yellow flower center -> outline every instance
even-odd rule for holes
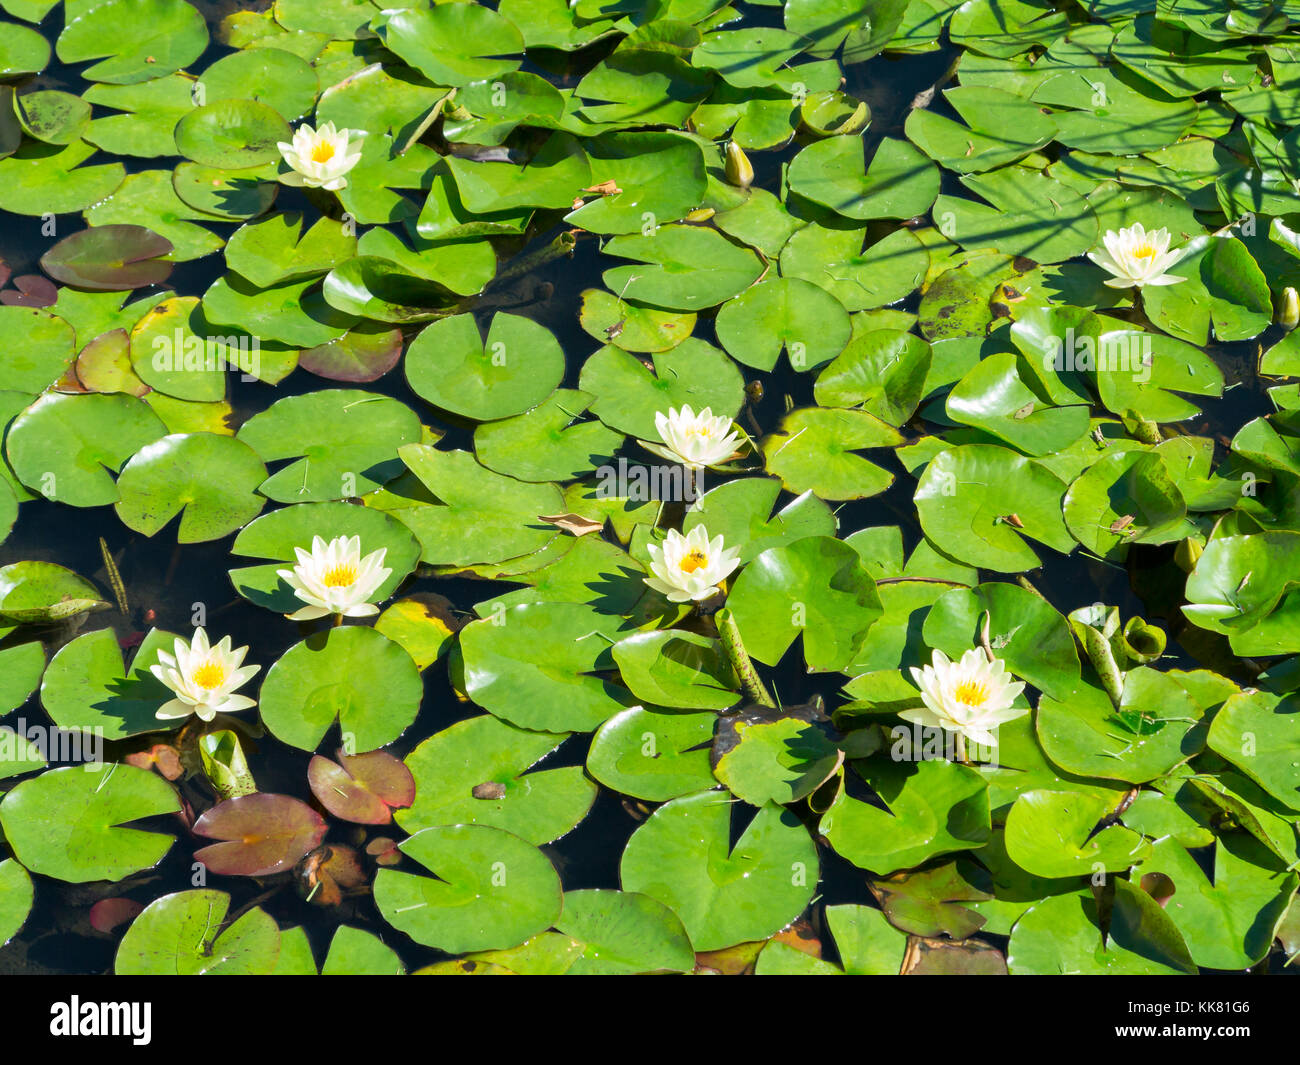
[[[354,584],[357,578],[356,566],[350,563],[340,563],[327,570],[323,575],[322,582],[326,587],[346,587]]]
[[[984,703],[987,698],[987,692],[984,684],[976,681],[963,681],[956,686],[954,697],[957,702],[967,706],[975,706]]]
[[[208,691],[213,690],[221,686],[226,679],[226,671],[223,665],[215,661],[207,661],[192,672],[192,680],[198,686]]]
[[[680,570],[689,574],[707,565],[708,561],[707,555],[698,548],[691,550],[688,554],[683,557],[679,563]]]
[[[311,154],[311,160],[316,163],[325,163],[331,160],[336,154],[334,145],[327,141],[319,141],[314,147]]]
[[[1149,260],[1155,257],[1157,253],[1156,249],[1149,244],[1144,243],[1136,248],[1133,253],[1135,258]]]

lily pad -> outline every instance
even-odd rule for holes
[[[344,625],[310,637],[291,648],[268,671],[259,696],[262,721],[283,743],[314,752],[337,719],[348,750],[371,751],[392,742],[416,719],[423,689],[416,666],[403,649],[371,628]]]
[[[244,526],[261,512],[265,500],[254,493],[266,477],[266,468],[250,447],[231,437],[201,433],[169,435],[141,449],[124,467],[118,481],[120,497],[115,509],[125,525],[149,536],[156,534],[180,512],[181,520],[176,537],[181,544],[218,539]]]
[[[561,915],[562,891],[558,875],[546,856],[530,844],[507,831],[482,825],[426,828],[400,844],[401,851],[435,875],[431,877],[390,869],[381,869],[374,880],[375,903],[388,922],[418,942],[453,953],[512,947],[549,927]]]
[[[762,807],[733,847],[730,826],[732,805],[724,793],[708,791],[675,799],[659,808],[630,838],[619,867],[623,890],[651,896],[673,910],[680,918],[696,950],[715,950],[741,942],[765,939],[797,917],[811,898],[818,874],[818,858],[811,838],[795,816],[772,803]]]
[[[415,800],[408,809],[396,810],[395,819],[404,830],[412,833],[437,825],[478,824],[502,829],[537,845],[548,843],[566,834],[585,817],[596,796],[596,789],[579,767],[567,766],[528,770],[548,757],[565,740],[565,734],[533,732],[521,729],[490,715],[479,715],[446,728],[419,745],[405,760],[415,782]]]
[[[115,882],[158,863],[174,843],[174,836],[126,826],[145,817],[179,812],[180,804],[173,787],[156,774],[119,763],[90,762],[84,765],[53,769],[18,784],[0,801],[0,823],[17,859],[31,871],[73,883],[107,880]]]
[[[325,821],[305,803],[292,797],[258,792],[226,800],[204,812],[195,822],[192,830],[197,835],[223,841],[198,849],[193,857],[211,872],[220,875],[267,876],[288,870],[319,844],[327,829]]]

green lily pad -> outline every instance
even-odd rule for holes
[[[817,722],[805,720],[795,714],[774,716],[761,710],[752,710],[721,720],[715,745],[715,776],[736,796],[749,804],[760,807],[769,802],[785,805],[804,799],[823,784],[841,766],[844,755],[827,728]]]
[[[0,803],[0,823],[16,857],[28,870],[69,882],[116,881],[157,864],[174,843],[174,836],[125,826],[146,817],[179,812],[180,804],[173,787],[156,774],[119,763],[88,762],[84,765],[54,769],[16,785]]]
[[[717,230],[681,225],[660,225],[649,235],[626,235],[613,237],[604,247],[605,254],[636,260],[640,265],[615,267],[604,272],[602,279],[607,288],[627,298],[669,310],[692,311],[714,306],[742,292],[757,280],[763,272],[762,264],[750,249],[733,244]]]
[[[1095,833],[1096,826],[1110,811],[1104,801],[1096,797],[1073,792],[1034,790],[1021,795],[1012,807],[1006,821],[1006,851],[1015,863],[1033,875],[1050,878],[1091,875],[1098,872],[1120,872],[1144,860],[1150,854],[1149,845],[1136,833],[1118,824],[1112,824]]]
[[[714,950],[742,942],[765,939],[797,917],[811,899],[818,875],[818,858],[811,838],[795,816],[772,803],[762,807],[733,847],[730,826],[732,805],[724,793],[708,791],[675,799],[659,808],[631,837],[623,854],[619,869],[623,890],[651,896],[670,908],[679,916],[696,950]]]
[[[821,819],[819,830],[838,854],[857,866],[881,875],[912,867],[940,855],[982,846],[990,836],[988,789],[977,770],[941,759],[913,762],[887,762],[863,764],[865,778],[885,804],[885,809],[850,796],[842,786]]]
[[[527,771],[554,751],[566,739],[564,734],[528,732],[490,715],[479,715],[446,728],[420,744],[405,760],[416,780],[416,800],[409,808],[394,812],[397,823],[410,834],[437,825],[468,824],[486,825],[508,831],[536,845],[552,842],[570,831],[585,817],[596,797],[596,788],[579,767],[568,766]]]
[[[405,363],[408,382],[418,395],[437,406],[475,420],[487,421],[519,414],[537,405],[560,384],[564,371],[564,353],[549,331],[527,318],[501,313],[493,318],[486,339],[482,339],[473,315],[463,314],[445,318],[426,327],[410,345]]]
[[[19,863],[10,858],[0,862],[0,947],[9,942],[22,928],[28,917],[34,897],[34,890],[29,874]]]
[[[397,953],[373,934],[350,926],[340,926],[334,935],[327,955],[321,969],[321,975],[372,975],[381,976],[404,975],[405,969]]]
[[[327,542],[340,537],[358,537],[363,556],[384,548],[384,566],[393,571],[376,590],[371,601],[380,602],[392,594],[417,565],[421,548],[407,527],[393,517],[381,511],[340,502],[324,502],[282,507],[262,516],[241,529],[230,548],[231,555],[268,559],[273,561],[230,571],[231,581],[238,593],[256,604],[279,613],[290,613],[304,605],[287,583],[276,574],[279,569],[291,568],[297,562],[296,549],[310,550],[314,537],[319,536]]]
[[[710,768],[710,749],[717,719],[714,713],[665,712],[632,705],[608,719],[593,735],[587,758],[587,770],[600,783],[621,793],[653,802],[662,802],[716,786],[717,782]]]
[[[1284,531],[1268,531],[1255,535],[1230,535],[1211,539],[1187,582],[1184,615],[1195,625],[1228,636],[1234,652],[1242,655],[1277,654],[1300,650],[1300,637],[1295,622],[1296,611],[1300,611],[1300,596],[1293,590],[1300,577],[1300,534]]]
[[[173,697],[173,693],[154,677],[149,668],[157,663],[159,650],[172,655],[175,634],[154,628],[144,637],[129,667],[124,665],[122,651],[112,629],[100,629],[82,635],[64,646],[52,658],[41,685],[40,702],[55,723],[63,729],[98,730],[106,740],[117,740],[166,728],[157,718],[156,710]]]
[[[740,562],[745,565],[765,550],[811,536],[832,537],[836,531],[835,518],[829,506],[810,492],[802,493],[779,511],[773,512],[781,491],[781,484],[774,478],[747,477],[726,482],[707,492],[692,504],[683,521],[682,531],[685,535],[698,525],[706,524],[711,536],[721,535],[727,548],[740,548]]]
[[[285,743],[311,752],[317,749],[337,718],[342,730],[345,748],[359,753],[374,750],[395,740],[416,719],[422,695],[422,686],[416,665],[402,648],[371,628],[344,625],[313,636],[291,647],[267,672],[259,695],[261,719],[275,736]]]
[[[40,682],[46,664],[44,650],[39,641],[19,644],[0,650],[0,664],[3,668],[0,678],[0,713],[6,713],[24,704]],[[9,775],[0,769],[0,776]],[[4,572],[0,571],[0,580]]]
[[[125,167],[119,162],[87,166],[82,165],[97,149],[83,140],[75,140],[65,146],[28,142],[0,161],[0,209],[17,214],[41,216],[47,213],[59,214],[80,211],[106,198],[124,181]]]
[[[918,288],[926,276],[931,258],[924,245],[910,230],[900,229],[864,245],[864,235],[861,229],[836,229],[810,223],[797,230],[784,245],[768,254],[779,254],[781,275],[808,281],[826,290],[850,312],[891,305]]]
[[[1246,969],[1260,961],[1268,952],[1300,877],[1294,872],[1284,873],[1280,862],[1252,837],[1238,833],[1217,838],[1211,879],[1193,856],[1172,838],[1152,843],[1151,855],[1140,867],[1142,874],[1161,873],[1173,881],[1176,890],[1165,909],[1183,935],[1192,958],[1198,965],[1218,969]]]
[[[727,599],[749,655],[774,666],[801,633],[803,656],[810,671],[836,671],[847,667],[857,656],[870,628],[883,611],[874,583],[854,548],[830,537],[815,536],[765,550],[742,570]]]
[[[1115,879],[1115,898],[1110,911],[1109,935],[1103,935],[1095,900],[1090,890],[1045,898],[1031,905],[1015,924],[1007,952],[1007,966],[1013,974],[1048,975],[1160,975],[1195,974],[1196,970],[1179,930],[1153,898],[1127,880]]]
[[[185,0],[107,0],[88,7],[74,9],[57,41],[56,54],[65,64],[99,60],[82,72],[87,80],[124,84],[148,81],[184,67],[200,56],[208,45],[208,31],[203,16]]]
[[[37,561],[21,561],[0,568],[0,619],[13,624],[46,624],[71,618],[78,614],[106,609],[107,605],[94,585],[73,572],[56,564]]]
[[[474,433],[475,450],[480,462],[491,469],[528,481],[568,481],[586,473],[593,467],[603,466],[617,451],[623,440],[623,435],[594,420],[574,422],[595,398],[576,390],[558,389],[533,408],[520,415],[479,426]]]
[[[305,233],[301,233],[303,217],[302,212],[281,212],[244,225],[232,235],[226,246],[226,262],[230,269],[259,286],[266,287],[325,274],[336,264],[353,256],[357,243],[355,237],[348,235],[340,223],[328,218],[320,218]]]
[[[1128,451],[1103,457],[1080,476],[1071,486],[1063,500],[1063,511],[1067,525],[1079,542],[1100,556],[1119,562],[1127,555],[1129,543],[1167,543],[1195,534],[1196,528],[1188,519],[1186,502],[1159,454]]]
[[[158,532],[178,513],[182,513],[177,542],[188,543],[219,539],[257,517],[266,501],[254,492],[266,477],[266,468],[251,448],[234,438],[202,433],[169,435],[142,449],[124,466],[117,485],[121,496],[115,508],[125,525],[149,536]]]
[[[879,328],[856,336],[817,378],[814,393],[819,404],[828,407],[857,407],[891,425],[900,426],[909,420],[922,399],[931,365],[931,346],[920,338],[900,330]]]
[[[624,619],[599,614],[588,605],[560,603],[536,603],[512,606],[484,620],[471,622],[460,632],[460,648],[463,659],[464,690],[476,704],[515,726],[549,732],[590,731],[636,700],[629,691],[600,675],[615,668],[610,650]]]
[[[734,363],[724,353],[696,338],[689,338],[671,350],[651,354],[651,369],[626,351],[609,344],[586,359],[579,378],[579,389],[596,397],[589,411],[611,428],[645,440],[656,441],[660,439],[654,415],[689,405],[697,412],[708,407],[715,416],[734,415],[744,400],[744,382]]]
[[[612,653],[624,683],[636,697],[654,705],[671,708],[724,710],[740,701],[739,682],[719,641],[685,631],[650,631],[627,636],[612,647]]]
[[[859,450],[894,446],[902,440],[893,428],[871,414],[857,410],[830,408],[801,408],[792,411],[783,418],[777,430],[762,440],[761,446],[769,472],[779,476],[787,490],[797,493],[811,491],[824,500],[858,499],[882,493],[895,480],[892,474],[857,454]]]
[[[376,18],[373,27],[387,48],[436,83],[456,86],[510,72],[518,68],[520,61],[506,57],[523,52],[524,41],[514,24],[493,10],[473,4],[453,8],[440,6],[430,9],[393,11]]]
[[[5,446],[11,467],[23,484],[47,498],[80,507],[100,506],[116,502],[120,496],[112,475],[139,449],[165,435],[165,426],[140,399],[122,394],[102,395],[68,395],[50,393],[38,399],[10,425]]]
[[[799,370],[813,369],[835,358],[848,342],[852,331],[848,314],[836,298],[816,285],[798,278],[780,277],[763,282],[724,304],[716,319],[717,336],[725,349],[738,361],[761,370],[772,370],[784,349],[792,367]]]
[[[464,565],[501,562],[539,550],[556,538],[558,527],[541,520],[541,516],[561,513],[563,497],[554,484],[530,484],[493,472],[475,462],[471,454],[461,451],[440,451],[428,445],[412,444],[402,448],[399,455],[423,486],[440,502],[436,505],[423,503],[394,510],[394,514],[413,531],[421,544],[423,561],[431,565]]]
[[[665,972],[690,972],[695,966],[695,955],[682,922],[668,907],[648,896],[632,892],[592,889],[565,892],[562,917],[556,924],[557,929],[584,945],[583,953],[566,971],[571,975],[614,975]]]
[[[85,105],[94,105],[111,109],[114,113],[93,119],[85,133],[86,139],[103,150],[114,154],[143,157],[172,156],[176,154],[175,125],[194,108],[194,82],[187,76],[178,73],[135,84],[94,84],[81,97]],[[148,224],[148,220],[142,219],[140,224]]]
[[[267,410],[251,418],[240,428],[238,439],[252,448],[265,463],[294,458],[259,486],[259,491],[273,500],[286,503],[353,498],[380,487],[402,471],[398,449],[420,439],[419,418],[405,405],[391,398],[359,390],[329,389],[279,400]]]
[[[399,845],[401,851],[433,873],[436,878],[382,868],[374,881],[375,903],[388,922],[418,942],[453,953],[513,947],[549,927],[561,915],[562,891],[557,872],[542,851],[507,831],[482,825],[425,828]]]
[[[273,47],[265,47],[240,51],[219,59],[206,68],[195,84],[201,103],[209,104],[224,100],[250,100],[268,105],[285,119],[294,120],[307,114],[315,103],[318,89],[317,75],[308,62],[295,54]]]
[[[227,893],[207,888],[167,894],[153,901],[135,919],[119,945],[113,970],[120,975],[268,975],[274,971],[281,956],[282,936],[274,920],[259,907],[252,908],[227,925],[225,921],[231,898]]]
[[[789,165],[788,178],[791,191],[844,216],[862,221],[885,218],[904,219],[921,214],[930,208],[939,192],[939,171],[931,161],[906,142],[889,138],[883,140],[868,164],[864,164],[862,139],[854,136],[837,136],[818,141],[803,149]]]
[[[1028,537],[1067,554],[1075,545],[1061,517],[1060,504],[1066,485],[1043,465],[1004,448],[987,445],[967,445],[942,451],[927,464],[914,497],[922,525],[928,538],[946,553],[969,564],[1002,572],[1016,572],[1037,567],[1040,559],[1023,538]],[[1006,520],[1010,514],[1018,518],[1018,525]]]

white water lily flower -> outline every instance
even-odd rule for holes
[[[671,407],[667,414],[658,411],[655,416],[656,427],[665,444],[661,445],[642,441],[643,446],[654,453],[685,466],[694,471],[723,462],[736,452],[740,442],[740,436],[732,431],[732,420],[724,416],[714,417],[708,406],[696,414],[688,404],[679,409]]]
[[[937,726],[959,734],[976,743],[986,746],[997,746],[994,730],[1001,724],[1029,714],[1028,708],[1013,706],[1014,701],[1024,689],[1024,682],[1013,682],[1001,659],[989,660],[981,649],[968,650],[956,664],[938,649],[933,652],[933,664],[920,669],[912,668],[911,673],[921,690],[924,707],[900,711],[900,717],[923,726]]]
[[[662,593],[672,602],[700,601],[710,597],[720,583],[734,571],[739,563],[739,548],[724,549],[724,541],[721,535],[710,540],[703,525],[694,528],[685,536],[675,530],[670,530],[662,545],[652,543],[647,545],[651,560],[652,575],[644,580],[653,589]]]
[[[1110,287],[1119,288],[1172,285],[1187,279],[1165,272],[1183,258],[1183,252],[1169,251],[1170,233],[1165,227],[1147,233],[1140,222],[1130,227],[1106,232],[1102,239],[1106,251],[1088,252],[1088,258],[1114,276],[1103,283]]]
[[[226,636],[215,647],[211,646],[204,628],[198,627],[189,643],[178,637],[174,644],[174,654],[158,651],[158,663],[150,667],[151,673],[177,696],[161,706],[156,713],[157,718],[164,720],[184,719],[194,713],[205,722],[211,721],[217,712],[228,713],[249,708],[257,704],[254,699],[232,693],[258,672],[261,666],[240,666],[249,648],[245,646],[232,651],[230,637]]]
[[[310,552],[295,547],[298,563],[290,570],[277,570],[278,575],[292,587],[296,595],[308,605],[286,616],[292,621],[309,621],[331,614],[353,617],[364,617],[378,613],[378,607],[368,601],[391,573],[391,569],[383,567],[387,548],[379,549],[362,558],[360,536],[338,537],[327,543],[316,535]]]
[[[332,122],[327,122],[317,130],[305,124],[295,131],[292,142],[280,142],[276,145],[292,171],[279,179],[284,183],[295,186],[317,187],[332,191],[343,189],[347,184],[345,176],[359,161],[365,131],[346,129],[336,130]]]

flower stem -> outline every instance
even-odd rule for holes
[[[738,627],[730,610],[723,606],[714,616],[715,621],[721,642],[733,668],[739,678],[745,695],[753,702],[766,707],[775,708],[776,704],[766,690],[744,647]]]

